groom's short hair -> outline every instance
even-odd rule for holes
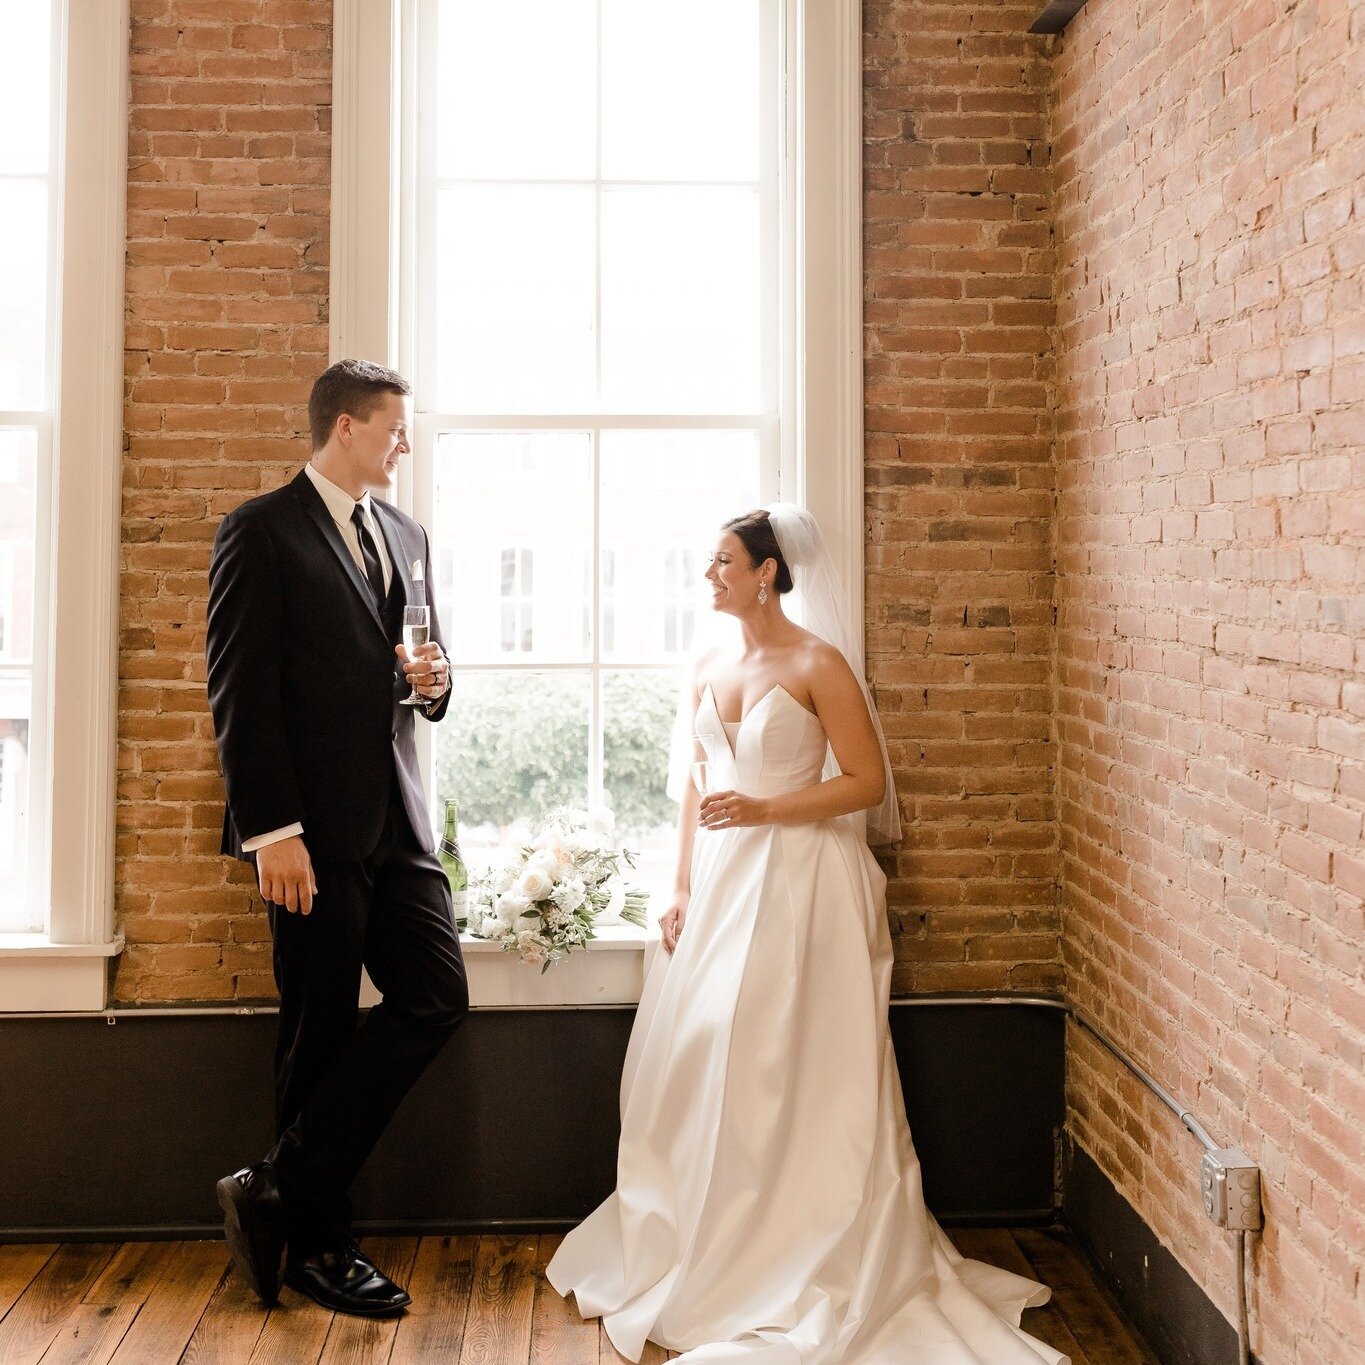
[[[348,359],[334,363],[318,377],[311,390],[308,407],[313,450],[320,450],[327,444],[338,417],[347,414],[361,421],[367,420],[387,392],[406,397],[412,393],[412,386],[396,371],[367,361]]]

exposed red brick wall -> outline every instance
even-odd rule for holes
[[[865,329],[868,657],[907,819],[904,842],[889,867],[898,990],[1059,988],[1061,979],[1051,736],[1052,557],[1050,172],[1047,136],[1048,40],[1026,33],[1039,5],[868,0],[865,6]]]
[[[1053,151],[1058,259],[1057,781],[1068,991],[1225,1142],[1242,1146],[1263,1168],[1268,1225],[1254,1253],[1254,1347],[1266,1365],[1335,1365],[1357,1356],[1365,1336],[1359,1261],[1365,1234],[1362,936],[1365,685],[1361,685],[1365,454],[1361,453],[1364,343],[1365,9],[1323,0],[1090,0],[1056,47]],[[1072,1037],[1068,1120],[1078,1139],[1230,1318],[1235,1312],[1230,1238],[1203,1219],[1197,1187],[1198,1145],[1092,1042]]]
[[[129,154],[125,417],[117,898],[127,944],[115,985],[120,999],[219,999],[270,993],[268,929],[246,870],[217,857],[223,796],[204,691],[203,643],[209,551],[219,516],[245,498],[282,482],[296,467],[307,429],[304,407],[310,382],[326,366],[330,155],[330,0],[132,0],[132,105]]]

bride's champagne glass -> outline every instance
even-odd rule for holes
[[[417,648],[428,643],[430,635],[430,617],[429,608],[426,604],[406,605],[403,610],[403,644],[410,660],[414,657],[414,653]],[[401,700],[402,705],[424,705],[427,699],[418,694],[414,685],[409,696]]]
[[[700,736],[693,735],[692,739],[695,747],[694,752],[699,751],[704,755],[701,759],[693,761],[691,765],[691,772],[693,783],[699,794],[704,795],[712,790],[710,783],[711,776],[709,759],[707,758],[704,743]]]

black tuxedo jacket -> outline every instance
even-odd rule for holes
[[[241,841],[301,821],[304,841],[313,860],[360,859],[375,849],[384,825],[393,781],[398,781],[410,822],[424,848],[433,848],[431,825],[416,759],[413,713],[423,711],[433,722],[445,715],[450,691],[428,710],[398,704],[410,692],[390,636],[365,578],[305,471],[289,485],[246,502],[223,519],[211,557],[206,653],[209,698],[227,794],[222,852],[243,859]],[[426,584],[433,584],[427,534],[417,522],[375,497],[371,503],[391,560],[394,590],[409,602],[425,600],[412,589],[411,565],[420,559]],[[430,599],[432,640],[442,642],[434,605]]]

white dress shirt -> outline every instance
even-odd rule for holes
[[[357,504],[363,509],[363,519],[376,550],[382,569],[385,594],[389,592],[393,572],[384,537],[378,526],[372,509],[370,493],[366,491],[358,501],[347,492],[321,474],[311,462],[305,467],[305,472],[324,502],[363,577],[366,573],[359,537],[351,517]],[[243,852],[250,852],[275,842],[304,833],[302,823],[295,823],[242,841]]]

